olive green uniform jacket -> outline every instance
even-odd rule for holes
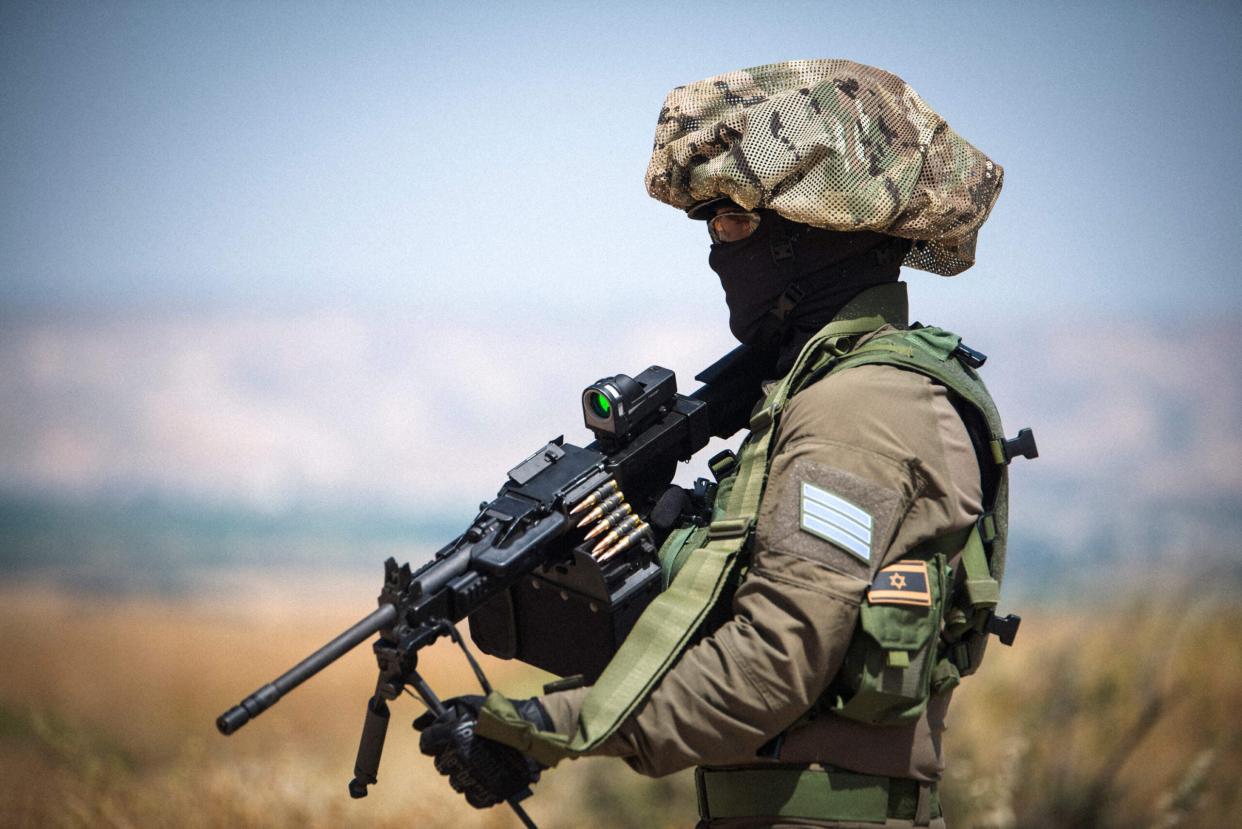
[[[782,763],[821,763],[856,772],[934,782],[944,772],[941,744],[949,695],[935,696],[918,722],[909,726],[869,726],[827,713],[797,724],[819,699],[840,668],[858,618],[860,604],[875,572],[931,539],[969,527],[982,512],[979,468],[970,438],[945,389],[923,375],[885,365],[868,365],[837,372],[800,391],[786,406],[774,444],[768,482],[761,504],[749,570],[732,599],[732,618],[685,651],[644,702],[593,754],[620,756],[641,773],[656,777],[690,767]],[[834,493],[867,511],[874,520],[870,563],[801,527],[800,494],[803,483]],[[585,688],[545,695],[541,699],[560,734],[574,733]],[[784,732],[777,758],[756,753]]]

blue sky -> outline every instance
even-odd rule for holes
[[[580,314],[610,303],[618,314],[645,312],[723,314],[702,228],[646,196],[642,182],[658,106],[669,87],[735,68],[797,57],[844,57],[884,67],[902,76],[960,132],[1006,168],[1006,188],[981,238],[980,263],[958,280],[911,275],[915,296],[934,309],[970,306],[985,314],[1204,313],[1238,309],[1234,239],[1242,225],[1238,166],[1241,14],[1227,3],[1028,4],[718,3],[707,4],[365,4],[4,3],[0,12],[0,304],[13,313],[68,306],[80,309],[367,307]]]
[[[741,67],[794,58],[845,57],[900,74],[961,134],[1006,168],[1005,190],[980,237],[979,264],[953,280],[908,271],[915,317],[955,329],[990,357],[985,373],[1011,429],[1034,426],[1044,458],[1014,473],[1014,523],[1061,553],[1230,549],[1242,486],[1237,326],[1220,324],[1242,309],[1233,251],[1242,222],[1242,175],[1234,161],[1242,125],[1242,16],[1228,4],[716,3],[706,4],[545,4],[101,3],[0,3],[0,502],[13,493],[230,505],[263,511],[375,508],[468,519],[470,505],[494,492],[500,473],[557,433],[582,443],[579,390],[600,376],[660,364],[677,370],[680,386],[732,345],[703,227],[646,196],[643,181],[658,108],[670,87]],[[706,471],[698,461],[681,470],[683,483]]]

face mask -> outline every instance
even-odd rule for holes
[[[719,275],[730,314],[730,330],[740,342],[752,345],[775,345],[790,326],[817,329],[828,322],[838,309],[862,289],[871,285],[895,280],[899,272],[900,255],[889,264],[878,266],[871,259],[861,260],[855,265],[850,261],[890,240],[886,235],[872,232],[840,232],[820,229],[789,221],[772,210],[759,210],[760,224],[752,235],[740,241],[712,244],[708,265]],[[769,314],[790,282],[795,280],[807,292],[784,327],[777,325]],[[791,246],[795,258],[778,261],[773,252],[773,237],[783,237]]]
[[[720,279],[729,311],[729,327],[734,336],[742,343],[755,345],[764,319],[786,286],[787,280],[782,269],[773,259],[770,242],[773,231],[782,218],[772,211],[762,210],[759,227],[748,237],[740,241],[712,244],[708,264]]]

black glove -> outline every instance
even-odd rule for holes
[[[445,701],[446,717],[438,718],[429,711],[414,720],[413,727],[421,732],[420,749],[423,754],[434,757],[435,770],[448,778],[454,790],[463,794],[471,806],[482,810],[513,798],[521,799],[529,794],[529,786],[538,781],[543,766],[509,746],[475,735],[475,727],[485,698],[477,695],[467,695]],[[549,715],[536,698],[513,702],[518,714],[541,730],[550,732],[553,728]]]
[[[676,485],[669,485],[656,502],[650,511],[647,519],[649,524],[659,533],[662,538],[678,525],[683,518],[683,514],[691,504],[692,492]]]

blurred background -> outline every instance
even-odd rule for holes
[[[992,649],[988,669],[961,689],[949,733],[948,807],[958,826],[1223,826],[1239,811],[1242,589],[1242,379],[1233,250],[1242,222],[1236,149],[1242,122],[1242,18],[1229,3],[966,4],[717,3],[703,7],[654,4],[19,3],[0,3],[0,631],[7,655],[0,677],[0,822],[16,825],[515,825],[511,814],[470,811],[416,754],[413,735],[394,728],[379,789],[357,804],[344,794],[374,664],[357,652],[235,738],[215,734],[213,716],[372,608],[386,555],[418,562],[463,529],[513,465],[555,435],[585,443],[577,395],[598,377],[659,364],[677,370],[681,385],[733,345],[702,226],[646,196],[643,181],[657,110],[670,87],[741,67],[794,58],[840,57],[880,66],[905,78],[957,131],[1006,168],[1006,188],[980,236],[979,264],[957,279],[907,271],[914,317],[953,329],[990,357],[985,373],[1011,429],[1034,427],[1042,457],[1013,465],[1013,529],[1005,604],[1027,619],[1014,650]],[[586,760],[547,775],[530,809],[542,826],[682,826],[694,821],[687,777],[643,781],[618,764]],[[505,691],[533,692],[546,677],[519,666],[493,664]],[[429,669],[446,691],[470,689],[459,664],[447,653]]]

